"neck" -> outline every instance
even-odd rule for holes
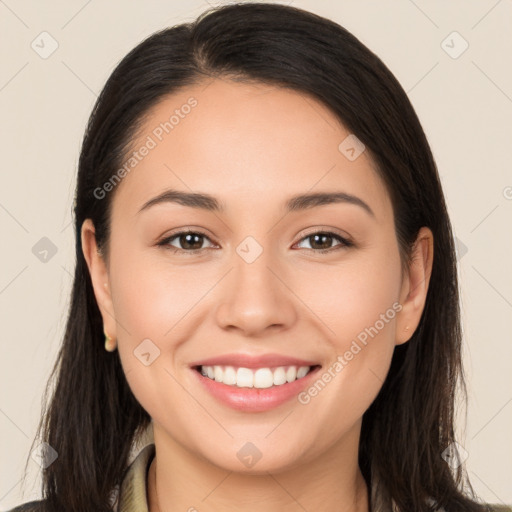
[[[347,451],[347,442],[332,448],[316,459],[283,471],[267,471],[262,474],[247,474],[224,470],[193,454],[167,436],[154,425],[156,454],[149,468],[148,481],[148,512],[170,512],[179,510],[191,512],[214,512],[221,510],[228,512],[243,510],[247,512],[259,512],[263,509],[267,512],[303,512],[307,510],[321,510],[327,512],[369,512],[368,488],[357,463],[357,443],[354,450],[353,438],[349,444],[353,448]]]

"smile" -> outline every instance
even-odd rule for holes
[[[266,367],[255,369],[240,367],[213,365],[215,366],[205,366],[198,367],[198,370],[202,375],[223,384],[240,388],[251,388],[264,389],[276,386],[281,386],[287,383],[291,383],[304,377],[312,370],[313,366],[282,366],[274,368]]]
[[[252,355],[237,353],[232,353],[191,363],[190,368],[194,376],[194,381],[198,383],[198,393],[204,393],[223,405],[242,412],[261,412],[268,411],[286,403],[298,403],[293,399],[312,383],[321,366],[317,361],[294,358],[278,354]]]

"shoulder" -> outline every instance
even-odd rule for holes
[[[5,512],[43,512],[44,508],[43,509],[44,500],[34,500],[17,506]]]
[[[146,486],[146,477],[149,466],[155,454],[155,443],[150,443],[142,448],[129,465],[122,483],[119,501],[112,506],[113,512],[124,509],[119,502],[124,501],[131,501],[135,503],[136,509],[147,510],[145,498],[147,493]],[[46,499],[40,499],[23,503],[11,509],[0,512],[49,512]],[[133,509],[133,505],[127,508]]]
[[[512,512],[512,506],[503,505],[489,504],[489,510],[492,512]]]

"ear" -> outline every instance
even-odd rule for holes
[[[110,281],[107,267],[103,258],[97,247],[94,224],[91,219],[87,219],[82,223],[81,234],[81,239],[82,249],[89,271],[96,300],[103,319],[104,330],[111,338],[116,339],[116,324],[113,306],[110,289]]]
[[[400,293],[400,304],[403,306],[397,316],[396,333],[396,345],[403,344],[409,340],[419,324],[425,304],[431,275],[433,260],[433,235],[430,229],[426,227],[422,227],[419,231],[415,242],[413,246],[410,263],[404,275]]]

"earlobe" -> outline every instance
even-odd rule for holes
[[[409,340],[418,326],[425,306],[433,263],[433,250],[434,244],[433,235],[430,229],[426,227],[422,227],[419,231],[415,242],[413,248],[407,272],[403,279],[400,297],[400,301],[402,308],[397,318],[396,331],[396,344],[403,344]]]
[[[81,234],[81,239],[82,249],[88,268],[96,300],[103,319],[104,329],[112,338],[116,338],[116,325],[110,291],[110,283],[108,271],[104,260],[98,248],[96,241],[94,224],[91,219],[87,219],[82,223]]]

